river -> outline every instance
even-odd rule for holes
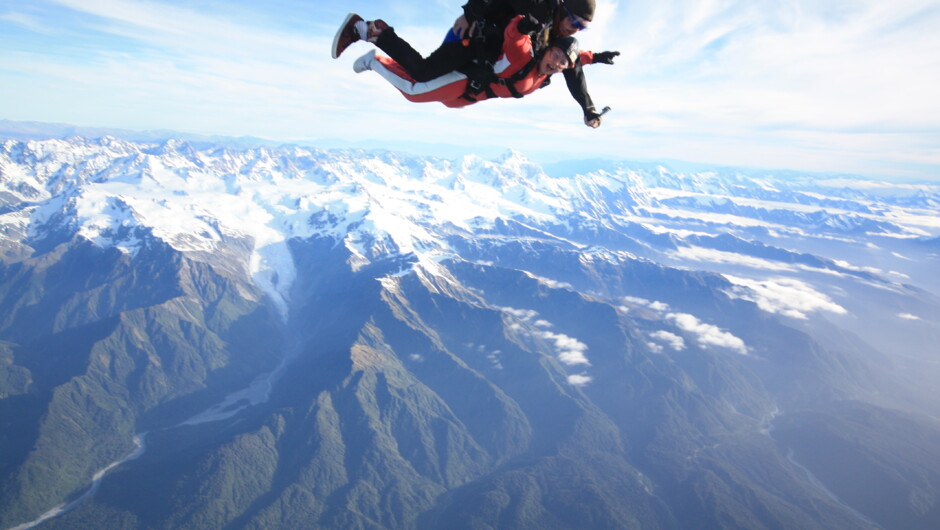
[[[160,430],[160,432],[186,426],[194,426],[228,419],[245,409],[268,401],[275,382],[284,373],[289,357],[285,357],[273,371],[259,376],[247,387],[227,395],[222,401],[191,417],[175,425]],[[13,527],[8,530],[27,530],[72,510],[93,497],[99,489],[101,483],[108,473],[119,466],[139,458],[146,452],[146,438],[149,433],[143,432],[135,435],[133,439],[135,449],[127,455],[99,470],[93,476],[92,481],[87,490],[79,497],[69,502],[61,504],[49,510],[33,521]]]

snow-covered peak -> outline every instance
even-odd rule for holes
[[[463,181],[476,183],[504,190],[516,187],[532,187],[544,184],[547,177],[541,167],[528,160],[522,153],[510,150],[495,161],[489,161],[473,155],[463,158],[460,167],[459,176]]]
[[[241,266],[285,312],[295,270],[287,242],[292,239],[328,238],[349,248],[353,268],[390,255],[415,255],[417,263],[453,252],[453,237],[470,238],[513,225],[576,245],[591,245],[590,241],[577,241],[578,233],[597,235],[601,230],[669,238],[662,243],[671,247],[691,234],[712,232],[708,227],[796,231],[871,232],[902,237],[921,237],[940,233],[936,212],[909,205],[937,204],[940,194],[937,186],[902,187],[895,204],[884,186],[874,188],[878,196],[866,195],[864,185],[839,191],[830,183],[801,182],[798,190],[787,179],[764,175],[752,178],[738,172],[675,173],[662,166],[644,169],[610,164],[565,178],[554,178],[519,152],[510,151],[494,162],[471,155],[455,161],[407,156],[391,152],[325,151],[296,147],[240,149],[219,146],[199,147],[177,139],[148,145],[109,138],[96,140],[77,138],[3,143],[0,152],[0,235],[22,246],[55,230],[134,254],[147,237],[157,237],[178,250],[206,257],[229,245],[250,249]]]
[[[327,237],[347,245],[359,265],[390,254],[446,253],[449,233],[468,232],[502,218],[545,217],[564,204],[557,190],[536,190],[538,183],[547,179],[540,169],[517,153],[505,157],[502,163],[467,158],[457,167],[448,161],[408,158],[393,153],[325,152],[300,148],[198,149],[186,142],[172,140],[159,144],[136,144],[109,138],[99,140],[71,139],[5,143],[0,158],[0,190],[19,216],[5,215],[0,222],[26,224],[30,239],[41,239],[50,229],[64,230],[102,246],[113,246],[133,255],[140,246],[142,233],[154,236],[180,251],[209,255],[231,240],[250,241],[253,250],[242,265],[285,311],[294,268],[287,242],[293,238]]]

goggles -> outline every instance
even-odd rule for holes
[[[566,2],[562,2],[562,6],[570,23],[576,30],[580,31],[588,29],[588,22],[572,13],[567,6]]]

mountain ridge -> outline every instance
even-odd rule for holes
[[[0,143],[0,380],[0,527],[32,522],[55,506],[80,497],[93,482],[96,492],[39,526],[292,528],[311,525],[371,528],[581,527],[766,527],[847,528],[933,525],[932,479],[908,473],[892,484],[892,499],[915,499],[890,510],[868,510],[861,495],[845,493],[847,481],[804,450],[819,414],[844,427],[865,418],[866,447],[885,447],[883,455],[850,454],[866,470],[905,460],[902,441],[884,427],[900,422],[925,440],[927,456],[940,441],[927,419],[938,412],[930,347],[940,335],[940,304],[929,243],[940,231],[936,213],[940,186],[716,171],[688,174],[618,163],[570,177],[554,176],[516,151],[490,161],[474,155],[451,161],[385,152],[195,144],[177,140],[153,143],[73,138]],[[835,430],[828,448],[852,445]],[[94,483],[95,471],[122,462]]]

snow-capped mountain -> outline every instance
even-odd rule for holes
[[[493,230],[498,224],[515,223],[585,247],[594,243],[580,234],[589,231],[629,234],[621,245],[653,259],[669,255],[708,263],[749,262],[760,249],[754,248],[754,239],[840,241],[870,245],[870,239],[916,241],[940,234],[940,186],[831,179],[751,177],[736,173],[674,174],[662,167],[644,171],[625,166],[590,171],[567,178],[554,178],[514,151],[493,162],[470,156],[458,161],[415,159],[393,153],[327,152],[297,148],[241,150],[197,149],[178,140],[157,145],[137,144],[109,138],[99,141],[76,138],[41,142],[6,141],[2,151],[4,213],[0,221],[9,237],[4,242],[13,247],[50,237],[84,238],[103,248],[113,247],[133,255],[149,234],[181,252],[211,255],[235,241],[250,241],[251,252],[240,264],[282,309],[294,274],[287,240],[321,237],[340,241],[364,263],[382,256],[410,254],[427,258],[455,253],[448,239]],[[854,268],[813,258],[818,268],[849,274]],[[783,264],[797,259],[792,252],[764,248]],[[741,253],[715,248],[737,244]]]
[[[797,526],[802,527],[932,527],[940,518],[940,478],[914,469],[937,470],[940,453],[938,382],[940,185],[736,170],[682,173],[664,167],[600,161],[540,166],[513,151],[496,160],[423,158],[394,153],[280,147],[236,148],[171,140],[157,144],[75,137],[58,140],[4,140],[0,148],[0,419],[7,434],[0,442],[0,523],[116,527],[581,527]],[[824,446],[868,479],[894,469],[887,494],[854,487],[857,477],[818,453],[819,424],[828,425]],[[910,435],[926,441],[912,453]],[[119,462],[102,480],[95,473]]]

